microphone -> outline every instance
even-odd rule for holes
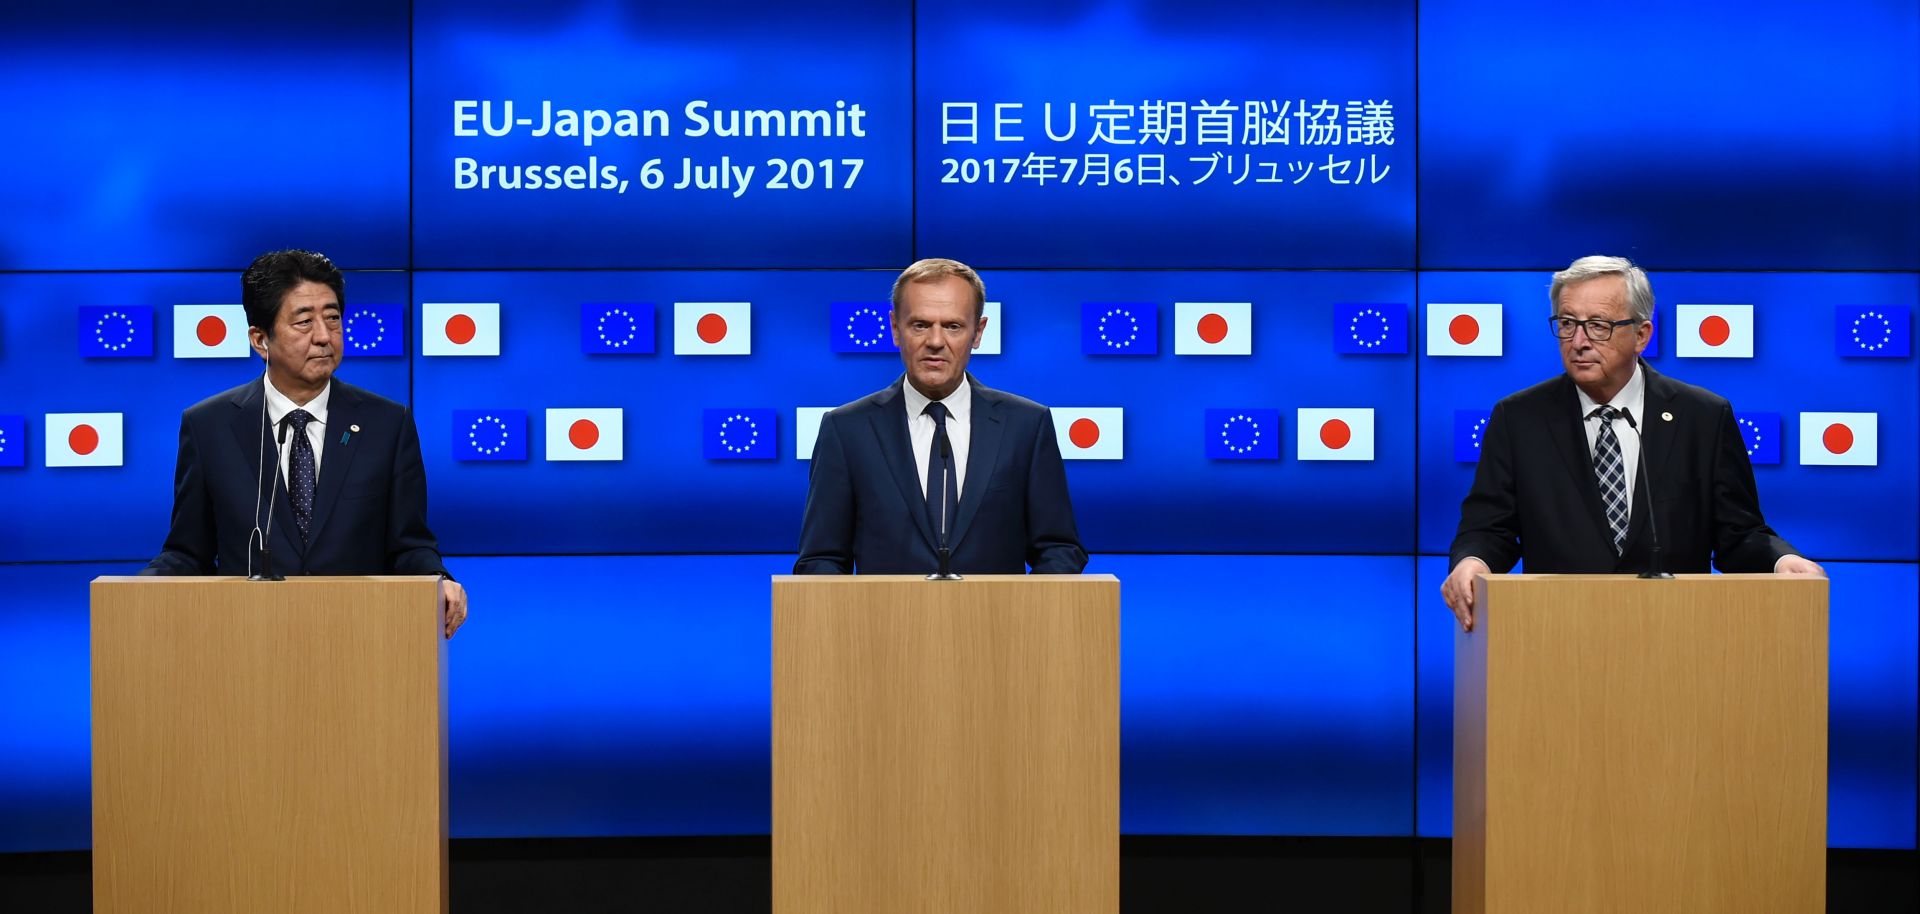
[[[284,581],[284,576],[274,573],[272,566],[268,536],[278,485],[269,490],[265,527],[260,526],[260,490],[265,487],[267,465],[265,459],[266,430],[269,425],[265,392],[265,387],[268,382],[263,370],[262,385],[262,401],[256,486],[255,525],[248,534],[248,581]],[[276,446],[276,465],[280,446],[284,446],[288,425],[283,421],[280,426]],[[260,551],[260,567],[257,573],[253,569],[253,547],[257,539]],[[267,360],[270,368],[270,356]]]
[[[938,567],[936,573],[927,576],[926,580],[952,581],[963,580],[962,576],[951,572],[951,550],[948,542],[949,532],[949,519],[947,515],[947,507],[949,500],[949,479],[954,473],[951,441],[944,428],[940,427],[937,432],[943,464],[941,475],[941,503],[938,556]]]
[[[1638,487],[1644,491],[1646,499],[1648,527],[1651,538],[1651,559],[1648,569],[1638,576],[1643,579],[1672,580],[1674,576],[1664,570],[1662,547],[1658,536],[1657,521],[1651,489],[1650,475],[1644,437],[1629,410],[1620,410],[1621,415],[1625,418],[1628,425],[1635,433],[1638,444],[1637,472],[1640,483]]]

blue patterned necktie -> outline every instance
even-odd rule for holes
[[[1615,556],[1622,554],[1629,522],[1629,507],[1621,448],[1612,423],[1622,412],[1604,404],[1589,414],[1589,418],[1597,417],[1602,419],[1595,445],[1594,462],[1599,489],[1612,533]]]
[[[315,495],[317,471],[314,450],[305,430],[314,417],[304,410],[296,409],[283,418],[292,428],[292,444],[289,461],[288,484],[295,519],[304,543],[310,533]]]

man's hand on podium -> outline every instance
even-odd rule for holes
[[[1466,556],[1451,571],[1442,586],[1443,600],[1456,617],[1464,631],[1472,631],[1474,619],[1474,580],[1477,575],[1490,573],[1490,568],[1481,559]]]
[[[458,582],[442,577],[440,584],[445,603],[445,637],[450,639],[466,619],[468,599],[463,586]]]
[[[1809,575],[1825,577],[1824,569],[1816,563],[1801,556],[1789,554],[1781,557],[1776,563],[1774,573],[1784,575]]]

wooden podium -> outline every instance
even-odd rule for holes
[[[443,912],[447,910],[445,717],[443,607],[436,577],[295,578],[275,583],[253,583],[237,577],[100,577],[91,586],[94,911],[99,912]]]
[[[773,910],[775,914],[949,912],[989,914],[1114,914],[1118,911],[1119,765],[1118,581],[1111,576],[980,576],[957,582],[930,582],[915,576],[773,578]]]
[[[1540,914],[1544,912],[1807,913],[1825,909],[1828,619],[1826,579],[1761,575],[1688,575],[1664,582],[1623,576],[1500,575],[1477,580],[1475,631],[1456,634],[1453,910],[1456,914]]]

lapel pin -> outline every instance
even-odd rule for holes
[[[349,431],[353,433],[357,433],[361,431],[361,427],[356,424],[349,426]],[[1672,417],[1668,414],[1667,418],[1669,419]]]
[[[1663,412],[1662,417],[1663,421],[1669,422],[1673,421],[1673,414],[1670,412]]]

